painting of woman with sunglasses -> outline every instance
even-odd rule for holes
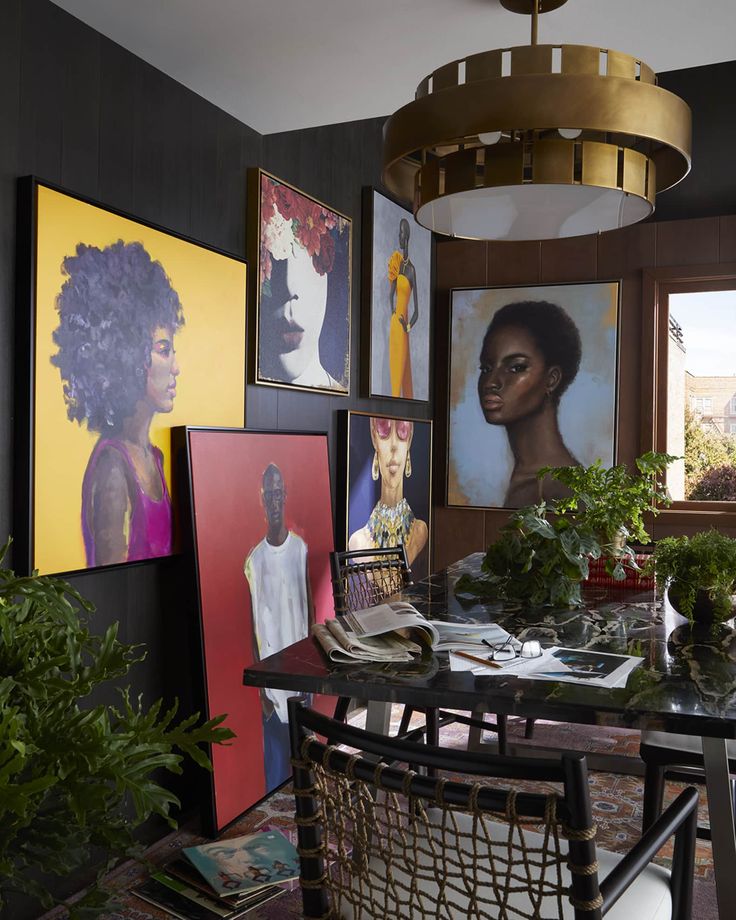
[[[431,423],[390,417],[379,417],[350,412],[349,416],[348,527],[348,546],[349,550],[392,547],[403,544],[415,578],[423,578],[429,572],[429,531],[431,440]]]

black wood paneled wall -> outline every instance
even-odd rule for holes
[[[736,83],[736,60],[711,65],[666,72],[659,75],[659,86],[683,98],[691,108],[693,117],[693,167],[689,175],[677,186],[658,197],[654,219],[660,221],[736,214],[736,174],[733,168],[733,152],[736,147],[736,99],[733,88]]]
[[[13,529],[14,367],[27,356],[14,354],[15,295],[14,288],[16,177],[30,174],[239,256],[246,254],[246,168],[260,165],[353,217],[352,344],[351,397],[342,398],[248,385],[246,396],[246,421],[250,428],[328,430],[334,489],[341,448],[336,439],[336,410],[350,408],[400,412],[400,404],[359,398],[361,186],[379,183],[381,119],[263,137],[45,0],[0,0],[0,485],[0,540]],[[149,702],[161,695],[181,698],[185,710],[197,701],[198,649],[194,640],[196,611],[186,556],[72,577],[75,586],[97,605],[96,629],[118,619],[123,641],[147,643],[148,659],[131,673],[132,686]],[[431,418],[431,406],[410,406],[406,414]]]

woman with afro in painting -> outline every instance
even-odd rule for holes
[[[59,350],[51,359],[61,374],[68,417],[100,435],[87,462],[82,489],[82,529],[88,567],[145,559],[171,554],[172,540],[171,502],[163,471],[163,453],[150,442],[150,427],[155,414],[172,412],[179,372],[174,346],[174,335],[184,322],[180,300],[160,262],[154,261],[141,243],[118,241],[102,249],[80,243],[75,254],[64,259],[61,270],[66,277],[56,303],[60,322],[52,337]]]

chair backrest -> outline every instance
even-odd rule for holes
[[[565,753],[560,760],[501,757],[447,750],[373,734],[316,713],[295,697],[288,701],[304,908],[306,918],[433,918],[439,915],[474,920],[491,917],[507,920],[562,918],[565,902],[571,902],[576,920],[600,920],[601,905],[585,756]],[[533,793],[512,788],[521,781],[560,784],[561,792],[549,787]],[[479,780],[478,776],[503,779],[510,788],[497,788]],[[428,767],[448,772],[450,778],[438,778],[417,772]],[[330,738],[330,744],[320,742],[315,735]]]
[[[372,606],[403,589],[407,585],[412,583],[412,576],[403,545],[389,548],[365,549],[331,553],[332,581],[336,615],[340,615]]]

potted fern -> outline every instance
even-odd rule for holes
[[[736,590],[736,540],[711,529],[691,536],[667,537],[658,541],[647,567],[655,575],[661,588],[666,589],[671,605],[692,623],[707,625],[716,625],[732,617],[734,613],[732,596]]]
[[[70,920],[82,920],[107,912],[111,897],[99,886],[101,878],[118,860],[140,853],[133,830],[155,813],[176,827],[170,810],[180,803],[153,775],[162,768],[180,774],[185,755],[209,770],[209,759],[199,745],[223,742],[234,736],[219,717],[198,725],[197,714],[176,723],[176,704],[165,711],[160,700],[148,709],[122,689],[118,705],[90,705],[88,697],[97,686],[113,680],[119,683],[144,656],[141,648],[120,643],[115,623],[101,637],[90,632],[87,624],[94,607],[61,579],[40,576],[18,577],[10,569],[0,568],[0,913],[13,891],[31,897],[44,909],[59,903],[43,881],[44,876],[67,877],[93,863],[93,852],[104,856],[96,879],[79,901],[67,905]],[[0,566],[8,548],[0,550]]]

